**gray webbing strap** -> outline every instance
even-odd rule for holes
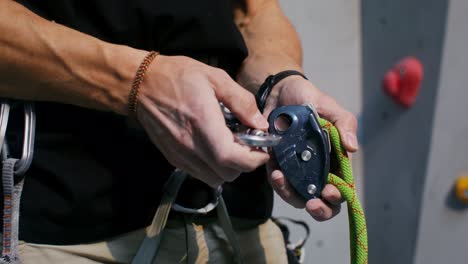
[[[181,185],[187,176],[187,174],[181,170],[176,169],[172,174],[165,185],[163,195],[161,199],[161,202],[157,210],[150,226],[146,230],[146,235],[131,264],[137,264],[152,263],[160,244],[162,232],[166,224],[172,205],[174,202]]]
[[[157,254],[162,235],[162,232],[165,226],[172,206],[176,198],[181,185],[188,175],[181,170],[176,169],[172,174],[165,185],[164,189],[164,193],[161,199],[161,202],[157,210],[150,226],[146,230],[146,235],[135,256],[131,264],[140,264],[153,263],[154,259]],[[233,249],[234,253],[234,261],[239,264],[243,264],[240,246],[234,231],[232,225],[225,203],[221,195],[219,195],[219,203],[217,207],[218,218],[227,238]]]
[[[240,245],[233,228],[224,200],[222,196],[220,196],[219,205],[218,203],[217,210],[218,217],[221,225],[231,246],[232,246],[234,255],[234,262],[240,264],[244,264],[241,253]]]
[[[10,159],[3,161],[2,176],[4,204],[3,215],[3,241],[2,256],[0,260],[0,264],[17,264],[21,263],[19,256],[18,246],[19,242],[18,238],[19,224],[19,212],[20,202],[23,186],[24,179],[19,182],[15,185],[14,181],[15,165],[18,160],[9,158]]]

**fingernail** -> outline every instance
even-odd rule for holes
[[[324,213],[323,209],[320,208],[319,210],[316,210],[312,212],[314,215],[314,216],[318,216],[318,217],[323,215]]]
[[[274,182],[275,187],[280,190],[284,190],[286,188],[285,184],[277,183],[279,182]]]
[[[260,129],[261,128],[266,129],[270,126],[269,125],[265,117],[258,111],[257,112],[254,117],[254,121]]]
[[[353,148],[354,149],[358,149],[358,144],[356,136],[354,135],[355,134],[350,132],[346,134],[346,140],[349,146]]]
[[[282,177],[279,175],[275,175],[273,172],[272,178],[272,182],[276,188],[276,189],[280,190],[284,190],[286,186],[279,181],[278,180]]]

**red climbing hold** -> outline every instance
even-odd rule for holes
[[[406,57],[394,66],[394,68],[388,71],[385,75],[383,81],[383,86],[386,93],[394,99],[394,101],[407,108],[409,108],[415,101],[419,91],[423,77],[423,67],[419,60],[414,57]]]

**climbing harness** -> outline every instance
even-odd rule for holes
[[[273,217],[272,219],[274,222],[280,229],[283,235],[284,241],[285,241],[288,260],[288,264],[300,264],[304,263],[306,255],[305,249],[305,245],[310,235],[310,229],[306,222],[299,220],[292,219],[287,217]],[[302,238],[301,238],[295,243],[291,242],[290,238],[290,234],[288,226],[285,222],[288,222],[296,225],[297,226],[301,226],[305,231],[306,235]]]
[[[36,117],[35,119],[34,105],[31,103],[24,103],[24,110],[25,119],[24,128],[24,134],[22,154],[20,159],[11,158],[9,154],[8,145],[6,139],[6,132],[11,105],[7,101],[2,101],[0,111],[0,149],[3,162],[2,173],[3,195],[4,202],[3,207],[2,254],[0,261],[1,264],[13,263],[17,264],[21,263],[18,248],[19,215],[21,194],[23,189],[24,179],[24,175],[29,168],[32,162],[34,146]]]
[[[172,205],[172,209],[175,211],[182,213],[191,214],[207,214],[217,207],[219,204],[222,197],[221,195],[222,193],[222,187],[218,185],[218,188],[214,189],[213,192],[213,200],[205,206],[201,208],[188,208],[180,205],[174,202]]]
[[[175,201],[178,192],[184,180],[188,177],[187,173],[179,169],[175,169],[166,183],[164,188],[164,192],[161,201],[150,226],[146,228],[146,235],[135,256],[131,264],[138,264],[153,263],[154,259],[157,254],[162,236],[162,232],[164,228],[171,210],[187,213],[204,215],[216,208],[218,217],[220,224],[224,231],[228,240],[234,251],[234,263],[243,263],[240,249],[225,203],[221,194],[221,190],[219,187],[215,192],[215,200],[213,201],[203,208],[199,209],[191,209],[176,205]]]

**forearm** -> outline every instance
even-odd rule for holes
[[[126,102],[131,83],[139,63],[144,56],[144,52],[127,47],[110,44],[74,30],[46,20],[38,16],[19,4],[13,1],[0,0],[0,56],[0,97],[29,100],[58,102],[126,114]]]
[[[277,73],[284,70],[297,70],[302,71],[302,50],[299,37],[294,27],[283,13],[277,1],[278,0],[265,0],[261,1],[245,0],[243,5],[238,5],[235,11],[235,16],[236,22],[243,36],[249,51],[249,56],[244,62],[238,76],[238,81],[246,88],[253,92],[255,92],[268,75]]]

